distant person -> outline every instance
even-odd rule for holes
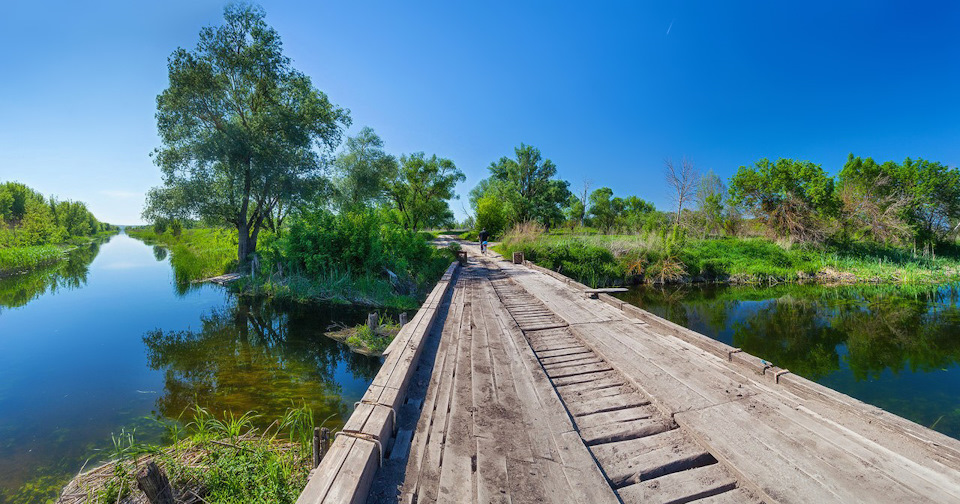
[[[485,228],[480,231],[478,236],[480,244],[481,253],[485,255],[487,248],[488,241],[489,235]]]

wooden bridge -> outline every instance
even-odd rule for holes
[[[305,488],[298,503],[395,502],[415,503],[450,502],[688,503],[960,502],[960,442],[809,381],[748,354],[671,323],[607,295],[592,300],[584,294],[587,287],[531,264],[519,265],[472,255],[465,268],[451,267],[420,310],[390,346],[383,367]]]

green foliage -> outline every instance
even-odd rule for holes
[[[960,170],[946,166],[938,162],[907,158],[900,164],[890,161],[880,164],[869,158],[863,159],[850,155],[839,176],[840,186],[858,189],[882,204],[881,211],[895,205],[895,212],[903,218],[913,231],[914,238],[921,243],[943,242],[960,220]]]
[[[555,178],[557,170],[552,161],[543,158],[539,150],[532,146],[521,144],[515,151],[516,159],[504,157],[488,166],[492,176],[479,184],[471,193],[471,202],[475,211],[481,198],[485,196],[494,198],[500,201],[507,215],[507,226],[528,221],[534,221],[548,227],[559,225],[563,220],[563,209],[571,195],[568,182]]]
[[[508,216],[501,202],[493,196],[482,196],[477,201],[475,210],[476,214],[475,226],[476,230],[481,230],[486,229],[491,237],[498,237],[507,229],[508,223]]]
[[[383,142],[370,127],[365,127],[355,136],[347,138],[344,149],[334,160],[334,174],[335,199],[339,208],[343,210],[355,210],[384,203],[387,195],[388,183],[397,177],[399,167],[396,158],[384,152]]]
[[[400,166],[394,178],[387,183],[387,192],[394,210],[397,222],[405,228],[416,231],[425,227],[435,227],[453,225],[454,218],[447,201],[455,196],[454,189],[456,184],[465,180],[465,176],[451,160],[433,155],[428,158],[423,151],[400,157]]]
[[[82,202],[64,201],[48,198],[24,185],[16,182],[0,183],[0,249],[15,247],[26,247],[84,241],[98,234],[112,229],[112,227],[99,222]]]
[[[274,294],[299,300],[314,299],[407,307],[429,289],[447,267],[451,259],[446,253],[433,247],[422,234],[400,227],[378,213],[371,210],[335,213],[323,209],[307,211],[296,217],[285,235],[272,240],[263,249],[263,267],[273,275],[261,286]]]
[[[168,232],[157,233],[155,226],[127,229],[127,234],[148,244],[159,244],[168,248],[171,254],[171,263],[178,288],[184,291],[195,281],[223,274],[234,270],[237,265],[236,255],[237,235],[235,231],[223,228],[183,230],[179,235],[175,235],[172,228]]]
[[[747,209],[777,236],[806,241],[824,241],[824,219],[837,215],[839,204],[834,193],[834,181],[820,166],[807,161],[799,161],[782,158],[773,163],[764,157],[750,168],[741,166],[730,182],[731,202]]]
[[[34,269],[40,266],[51,264],[59,261],[64,258],[64,253],[62,249],[56,246],[50,245],[9,248],[0,248],[0,275],[26,271]]]
[[[308,77],[292,67],[290,59],[283,54],[279,34],[265,23],[263,9],[246,4],[231,4],[224,9],[224,25],[204,28],[195,50],[176,49],[168,60],[169,87],[157,97],[157,124],[163,146],[153,153],[163,175],[163,186],[152,190],[143,217],[182,217],[186,215],[230,225],[238,230],[237,260],[245,263],[256,248],[259,233],[265,222],[281,218],[284,210],[306,198],[304,194],[313,192],[321,179],[321,155],[337,147],[344,128],[350,125],[349,112],[331,103],[325,94],[316,89]]]

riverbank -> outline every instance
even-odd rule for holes
[[[310,304],[338,304],[402,310],[417,309],[425,296],[440,277],[452,258],[450,254],[429,245],[426,235],[411,235],[421,242],[404,246],[403,255],[417,256],[404,260],[396,272],[384,267],[379,273],[356,274],[338,263],[329,262],[309,273],[284,266],[284,251],[278,249],[275,238],[268,234],[262,238],[259,267],[255,273],[229,284],[229,289],[237,294],[254,298],[266,298],[283,303]],[[175,235],[169,230],[159,234],[150,227],[128,228],[127,234],[149,245],[164,247],[170,254],[178,286],[185,288],[197,281],[235,271],[237,267],[236,253],[237,243],[236,232],[228,229],[214,228],[186,229]]]
[[[39,268],[52,265],[67,259],[69,252],[79,247],[91,244],[99,240],[103,240],[118,233],[117,229],[107,230],[88,237],[75,237],[64,243],[32,246],[14,247],[0,247],[0,277],[23,274]]]
[[[177,502],[226,502],[293,503],[305,484],[311,465],[311,443],[314,424],[312,413],[307,407],[289,409],[286,414],[261,431],[253,423],[260,417],[252,411],[238,416],[227,412],[219,418],[204,408],[196,406],[187,412],[192,420],[183,426],[179,422],[166,425],[173,442],[165,446],[139,443],[132,432],[122,432],[113,438],[112,460],[91,470],[79,474],[62,489],[58,502],[65,504],[108,503],[149,503],[137,480],[138,473],[152,462],[167,479]]]
[[[674,239],[653,234],[642,235],[554,234],[528,233],[524,235],[508,235],[495,250],[508,257],[517,251],[524,253],[526,259],[548,269],[560,272],[581,282],[595,287],[644,283],[651,284],[715,283],[736,284],[770,284],[786,282],[833,284],[876,283],[916,284],[941,283],[960,280],[960,253],[951,249],[931,257],[915,256],[907,250],[863,245],[852,245],[848,247],[784,247],[764,238],[727,238],[696,240]]]

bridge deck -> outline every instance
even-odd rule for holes
[[[442,502],[960,502],[960,442],[780,370],[758,360],[608,298],[604,301],[584,298],[583,287],[534,268],[475,258],[463,269],[441,311],[446,315],[435,331],[435,354],[421,365],[422,396],[400,413],[401,431],[386,464],[395,470],[381,469],[369,501]]]

